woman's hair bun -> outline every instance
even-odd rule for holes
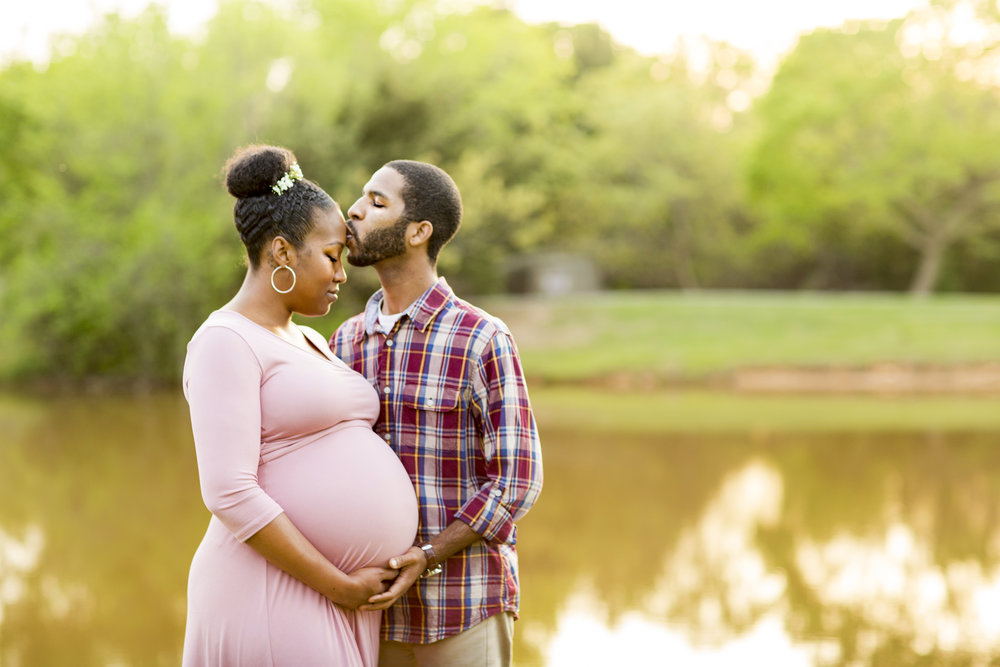
[[[261,196],[270,193],[272,187],[288,170],[291,165],[296,162],[295,156],[287,149],[275,146],[263,145],[251,145],[239,150],[226,164],[226,186],[231,195],[237,198]]]

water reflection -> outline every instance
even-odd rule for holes
[[[18,539],[0,529],[0,628],[2,628],[5,607],[19,601],[25,595],[25,575],[36,568],[43,543],[43,535],[39,525],[30,525],[22,538]]]
[[[575,450],[599,447],[607,459],[602,474],[619,465],[627,469],[659,468],[656,458],[674,463],[658,488],[641,482],[642,475],[623,475],[619,495],[623,512],[640,511],[649,532],[669,536],[660,561],[631,565],[631,585],[647,589],[622,607],[615,604],[623,593],[608,591],[604,575],[615,567],[616,509],[599,528],[609,537],[607,557],[578,573],[549,623],[525,622],[531,665],[639,664],[723,665],[728,664],[833,665],[991,665],[1000,653],[1000,562],[997,552],[998,465],[992,436],[952,434],[871,435],[784,437],[758,442],[729,438],[648,440],[635,453],[631,442],[575,440]],[[689,516],[671,510],[671,486],[692,477],[703,480],[710,492]],[[581,536],[574,547],[590,550],[589,539]],[[589,510],[604,514],[603,504],[590,503]]]
[[[784,626],[781,608],[786,581],[783,573],[770,571],[754,541],[758,526],[775,525],[781,517],[782,480],[778,470],[757,459],[723,479],[716,497],[709,502],[698,521],[681,534],[673,551],[669,554],[639,610],[626,612],[614,621],[589,584],[572,593],[558,615],[556,636],[544,638],[544,663],[550,666],[592,664],[744,665],[766,656],[770,665],[810,665],[817,651],[797,644]]]
[[[580,590],[569,599],[559,618],[559,633],[546,641],[545,662],[550,667],[567,667],[583,665],[682,665],[686,667],[729,667],[733,665],[762,664],[792,667],[813,665],[812,652],[797,644],[784,627],[779,614],[765,615],[745,633],[719,644],[701,644],[692,640],[683,630],[652,618],[640,612],[627,612],[615,622],[609,622],[606,608],[591,594]]]
[[[4,536],[0,578],[4,585],[0,638],[0,664],[11,667],[43,665],[178,665],[179,639],[183,631],[185,577],[189,559],[204,527],[206,513],[200,503],[190,445],[190,433],[182,403],[172,396],[136,398],[60,398],[44,400],[4,397],[0,401],[0,457],[0,530]]]
[[[814,590],[819,601],[829,610],[856,609],[864,625],[875,628],[904,628],[912,634],[911,648],[916,655],[926,655],[934,651],[951,652],[960,651],[989,658],[1000,648],[1000,570],[995,566],[986,569],[975,560],[956,561],[940,566],[934,562],[930,545],[917,540],[910,527],[901,523],[887,525],[885,534],[879,539],[860,540],[853,536],[843,535],[822,544],[804,542],[797,554],[800,571],[806,584]],[[870,633],[859,639],[859,658],[870,660],[878,649],[878,635]]]
[[[546,488],[539,504],[519,527],[524,596],[515,652],[520,667],[596,664],[949,665],[991,664],[1000,651],[1000,459],[994,434],[931,433],[820,435],[622,435],[602,432],[582,422],[572,430],[544,429]],[[12,667],[42,665],[177,665],[183,631],[186,570],[208,518],[199,495],[185,404],[178,394],[133,398],[0,399],[0,664]]]

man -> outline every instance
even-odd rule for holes
[[[456,234],[463,209],[458,188],[444,171],[427,163],[400,160],[387,163],[365,185],[363,195],[347,212],[349,263],[374,267],[381,285],[363,312],[344,323],[331,338],[331,350],[374,384],[381,398],[381,413],[374,430],[396,451],[414,483],[421,513],[416,545],[389,562],[401,572],[387,592],[371,598],[368,609],[385,609],[379,665],[510,665],[513,629],[519,601],[515,522],[534,504],[542,485],[541,449],[516,347],[504,323],[457,297],[435,268],[440,250]]]

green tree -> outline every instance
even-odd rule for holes
[[[936,288],[947,251],[962,238],[981,237],[1000,223],[1000,109],[995,88],[958,75],[959,51],[904,54],[900,47],[906,22],[899,20],[884,26],[868,24],[852,29],[817,31],[805,37],[781,66],[757,111],[762,130],[747,172],[761,222],[754,237],[763,251],[784,248],[792,261],[816,266],[812,284],[837,286],[836,270],[847,255],[886,238],[910,245],[916,254],[908,289],[922,295]]]
[[[507,10],[478,7],[464,13],[439,14],[429,2],[414,2],[401,14],[393,17],[378,40],[383,50],[362,66],[367,76],[351,83],[340,125],[355,140],[355,156],[365,167],[353,187],[356,194],[371,171],[390,159],[405,157],[438,163],[454,177],[462,191],[465,210],[463,229],[441,257],[441,268],[459,289],[484,293],[504,290],[504,267],[511,254],[551,242],[560,234],[560,221],[550,203],[566,182],[563,172],[567,151],[578,139],[574,116],[578,101],[569,87],[573,74],[572,60],[557,55],[551,28],[525,24]]]
[[[738,210],[741,204],[740,159],[744,138],[742,124],[727,101],[754,71],[746,57],[723,44],[711,45],[712,59],[704,71],[697,71],[683,52],[670,59],[645,58],[621,49],[611,65],[594,70],[582,79],[581,94],[587,103],[584,125],[590,136],[576,147],[580,176],[563,194],[562,217],[582,223],[587,232],[577,237],[606,259],[602,267],[614,285],[624,287],[650,287],[672,285],[688,289],[725,283],[736,262]]]
[[[4,373],[59,378],[100,377],[152,381],[177,379],[188,338],[210,310],[220,305],[235,291],[242,273],[242,249],[231,225],[231,202],[221,182],[221,166],[237,146],[257,141],[285,142],[273,129],[289,112],[274,78],[284,59],[308,61],[313,42],[299,37],[312,34],[264,3],[225,2],[200,43],[169,34],[164,15],[154,7],[133,20],[110,15],[87,35],[64,38],[45,69],[16,64],[0,72],[0,100],[19,100],[6,118],[0,141],[17,142],[21,149],[4,155],[3,166],[25,177],[5,181],[13,207],[0,214],[5,235],[0,253],[12,258],[3,268],[0,294],[7,316],[2,324]]]

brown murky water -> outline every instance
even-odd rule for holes
[[[987,665],[1000,654],[1000,433],[927,433],[816,435],[611,435],[595,433],[582,414],[578,428],[562,431],[543,428],[546,486],[541,501],[519,527],[523,595],[521,620],[516,624],[516,663],[521,666],[636,664],[691,665]],[[208,520],[199,495],[185,403],[173,394],[138,398],[0,398],[0,666],[178,665],[184,622],[184,593],[188,563]]]

